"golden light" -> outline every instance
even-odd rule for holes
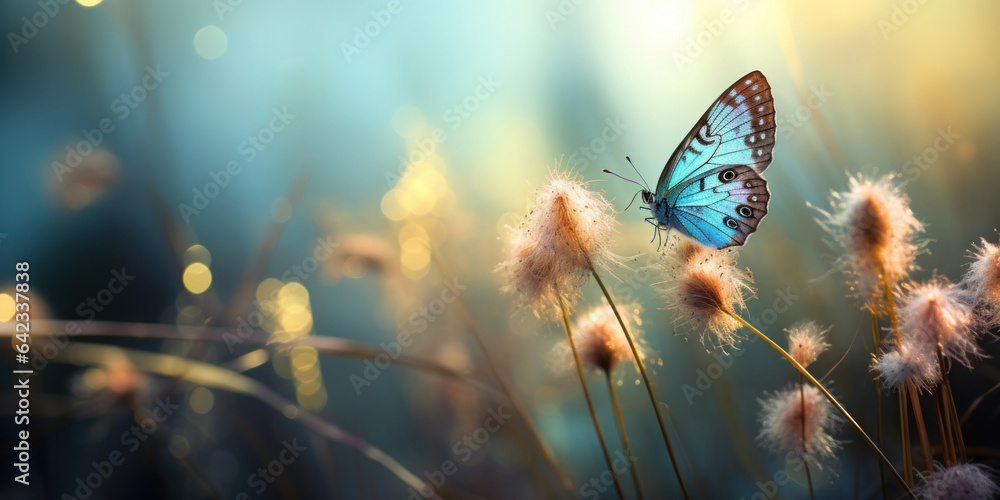
[[[194,389],[189,396],[189,404],[194,412],[201,414],[205,414],[211,411],[214,405],[214,396],[210,390],[204,387],[199,387]]]
[[[322,386],[321,380],[317,378],[311,381],[300,383],[296,388],[297,393],[305,396],[309,396],[315,394]]]
[[[213,25],[207,25],[198,30],[195,35],[193,42],[196,53],[201,57],[207,60],[214,60],[221,56],[226,52],[228,45],[228,40],[224,31],[218,27]]]
[[[383,196],[381,202],[381,209],[384,215],[390,220],[396,221],[404,219],[406,217],[406,213],[399,203],[396,189],[392,189]]]
[[[314,347],[300,345],[292,348],[291,355],[292,365],[297,369],[302,368],[316,364],[318,361],[318,352]]]
[[[183,284],[188,291],[195,294],[199,294],[204,292],[210,287],[212,280],[211,272],[207,266],[200,262],[196,262],[187,266],[183,274]]]
[[[268,313],[274,313],[276,305],[274,302],[277,294],[283,285],[280,280],[273,278],[267,278],[260,283],[256,290],[256,298],[261,307],[261,310]]]
[[[77,3],[82,6],[87,7],[92,7],[97,5],[101,3],[102,0],[76,0]]]
[[[314,364],[303,368],[294,370],[294,376],[297,382],[302,383],[311,382],[320,378],[320,372],[318,365]]]
[[[283,308],[294,310],[303,309],[308,306],[309,298],[308,290],[300,283],[296,282],[290,282],[281,287],[277,295],[279,304]]]
[[[401,247],[405,245],[409,240],[413,239],[427,243],[429,243],[429,236],[427,230],[420,224],[412,222],[405,225],[400,231],[398,236]]]
[[[15,300],[9,293],[0,293],[0,322],[6,322],[11,320],[15,314]]]
[[[211,266],[211,255],[207,248],[199,244],[196,244],[189,247],[185,252],[183,258],[185,266],[198,262],[205,264],[207,266]]]
[[[281,327],[293,336],[298,336],[310,330],[312,326],[312,316],[309,310],[302,308],[289,308],[281,313],[280,323]]]
[[[327,401],[327,391],[321,387],[315,393],[307,395],[305,394],[299,394],[299,403],[304,408],[315,411],[321,410],[325,405]]]

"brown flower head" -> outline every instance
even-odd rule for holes
[[[831,245],[845,252],[837,261],[850,278],[849,283],[853,292],[864,300],[867,306],[878,306],[884,298],[881,292],[882,275],[890,286],[906,277],[912,268],[920,246],[915,240],[917,235],[923,231],[923,226],[914,216],[909,206],[909,201],[893,183],[893,178],[889,176],[874,182],[859,175],[849,178],[849,191],[833,193],[831,201],[832,212],[820,211],[825,219],[818,222],[832,237]]]
[[[600,194],[588,190],[584,184],[573,180],[569,174],[557,170],[551,174],[549,183],[536,190],[533,208],[518,227],[511,229],[507,247],[507,258],[499,267],[505,274],[504,292],[517,294],[522,304],[539,315],[557,310],[560,295],[571,300],[592,271],[618,262],[610,250],[615,223],[613,207]]]
[[[703,247],[683,236],[671,237],[663,256],[666,281],[659,284],[667,308],[675,313],[675,326],[691,330],[701,330],[701,341],[705,343],[707,331],[714,334],[713,347],[730,347],[738,338],[736,332],[742,324],[733,317],[745,307],[745,295],[753,292],[751,285],[752,277],[748,270],[736,268],[737,253],[733,249],[716,250]]]

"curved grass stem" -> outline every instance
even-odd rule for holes
[[[876,379],[874,384],[876,399],[876,424],[877,444],[880,449],[884,447],[883,420],[883,407],[881,397],[881,390],[880,381]],[[879,331],[879,321],[878,316],[872,307],[869,311],[871,315],[873,340],[873,354],[877,354],[881,341]],[[880,483],[884,500],[889,500],[888,489],[885,474],[884,464],[880,461],[879,468]]]
[[[904,477],[908,485],[913,486],[912,465],[912,452],[910,440],[908,410],[908,404],[906,398],[907,386],[901,387],[898,395],[901,435],[901,439],[903,458]]]
[[[618,397],[616,388],[610,372],[605,372],[606,380],[608,385],[617,425],[627,459],[631,477],[639,500],[643,499],[637,472],[635,465],[635,457],[632,451],[628,437]]]
[[[607,446],[599,421],[585,378],[580,358],[572,333],[569,316],[568,308],[562,295],[559,295],[559,299],[563,320],[565,332],[572,350],[577,371],[583,390],[585,397],[606,462],[619,498],[625,500],[625,496],[617,474],[614,468],[610,453]]]
[[[926,470],[929,474],[933,474],[934,470],[928,435],[926,429],[921,407],[919,401],[919,397],[916,388],[912,383],[908,383],[907,386],[910,396],[918,432],[921,442],[925,463]]]
[[[799,377],[800,401],[800,410],[801,430],[803,438],[802,444],[803,458],[806,454],[806,442],[804,438],[807,434],[806,423],[806,410],[805,403],[804,382],[802,374],[800,372]],[[803,460],[809,493],[810,500],[815,500],[814,489],[808,462]]]
[[[732,317],[763,340],[784,357],[811,383],[820,390],[823,394],[862,438],[865,442],[892,473],[910,496],[916,498],[910,487],[881,451],[844,407],[834,398],[831,393],[788,353],[771,339],[745,320],[739,315],[735,313],[729,313]]]
[[[470,312],[462,297],[458,296],[456,301],[462,322],[466,325],[467,330],[475,340],[483,353],[486,360],[504,392],[525,424],[532,439],[542,453],[543,457],[555,474],[561,485],[571,498],[575,498],[574,487],[569,478],[560,466],[553,452],[542,438],[526,406],[516,392],[501,366],[492,355],[477,327]],[[436,249],[431,248],[431,254],[435,264],[443,278],[447,279],[450,271]]]
[[[690,495],[680,470],[674,449],[665,426],[665,422],[658,403],[652,383],[647,374],[644,363],[631,333],[625,324],[611,295],[596,270],[591,266],[591,272],[612,309],[627,339],[655,412],[658,424],[663,438],[677,479],[685,499],[690,500]]]
[[[82,342],[77,342],[68,347],[57,359],[79,365],[104,365],[111,359],[126,359],[138,370],[221,390],[253,397],[292,420],[300,422],[322,436],[353,448],[371,460],[381,465],[403,482],[426,498],[441,499],[431,486],[406,468],[385,452],[318,415],[307,411],[289,401],[260,382],[227,369],[203,362],[191,360],[177,356]]]

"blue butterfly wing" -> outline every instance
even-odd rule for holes
[[[749,165],[723,165],[702,172],[672,190],[663,201],[667,205],[670,224],[686,235],[706,245],[721,249],[725,247],[744,244],[766,214],[770,195],[765,180]]]
[[[699,120],[671,156],[665,166],[657,183],[655,194],[657,199],[663,199],[667,193],[696,176],[702,169],[735,164],[748,165],[758,173],[762,173],[771,162],[774,143],[775,126],[773,100],[769,84],[761,72],[755,70],[737,81],[719,97]]]

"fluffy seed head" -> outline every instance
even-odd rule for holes
[[[994,481],[995,474],[993,470],[984,465],[968,463],[945,467],[939,463],[935,463],[935,472],[931,475],[924,475],[924,484],[920,485],[915,491],[918,497],[925,500],[987,500],[995,498],[1000,494],[1000,489]]]
[[[808,463],[816,464],[819,460],[833,457],[840,444],[830,435],[841,422],[832,407],[819,390],[812,386],[796,386],[779,391],[758,400],[762,407],[759,417],[762,427],[757,439],[775,453],[796,452]]]
[[[906,277],[914,265],[914,261],[920,247],[915,241],[916,236],[923,231],[923,225],[913,216],[908,200],[893,183],[891,175],[876,182],[859,176],[849,178],[849,190],[845,192],[834,192],[831,201],[831,212],[820,211],[824,218],[818,222],[832,237],[831,245],[844,252],[838,261],[850,278],[849,284],[856,295],[864,299],[867,305],[879,305],[882,298],[880,291],[880,277],[883,273],[889,283],[893,284]]]
[[[635,359],[629,344],[611,306],[605,303],[590,310],[579,317],[573,331],[573,336],[582,362],[596,369],[609,373],[621,362]],[[636,341],[640,333],[636,327],[642,324],[638,314],[640,310],[638,304],[619,305],[619,310],[626,325]],[[642,353],[641,346],[637,344],[641,357]]]
[[[896,344],[893,348],[876,359],[872,366],[872,370],[876,372],[883,385],[887,389],[898,390],[911,383],[918,390],[929,391],[940,383],[940,372],[933,345],[921,342],[913,342],[905,339],[902,343]]]
[[[982,357],[983,353],[976,341],[976,325],[972,297],[967,291],[948,283],[944,278],[936,278],[927,283],[907,287],[908,291],[900,314],[901,320],[901,332],[915,343],[927,343],[940,349],[945,357],[971,367],[969,356]]]
[[[815,322],[809,321],[799,324],[787,330],[789,339],[789,352],[794,359],[800,364],[805,367],[815,361],[821,353],[825,351],[831,346],[823,340],[829,329],[821,329]]]
[[[510,230],[506,259],[499,267],[507,275],[502,291],[517,293],[523,305],[540,315],[558,309],[559,294],[572,299],[587,278],[592,267],[596,269],[618,261],[610,251],[615,222],[612,205],[599,194],[588,190],[584,184],[573,180],[569,174],[558,170],[551,173],[549,183],[536,190],[533,207],[518,227]]]
[[[745,294],[752,294],[752,276],[748,270],[738,269],[736,265],[737,253],[731,249],[717,250],[706,248],[683,236],[677,236],[668,241],[668,247],[663,256],[666,281],[658,284],[666,305],[675,315],[674,323],[679,329],[700,330],[701,341],[705,343],[707,331],[714,334],[713,347],[725,348],[732,345],[739,338],[736,333],[742,325],[732,316],[745,308]]]
[[[963,279],[962,284],[971,292],[984,313],[987,326],[1000,326],[1000,245],[990,243],[983,239],[979,245],[974,245],[974,250],[971,254],[973,261]]]

